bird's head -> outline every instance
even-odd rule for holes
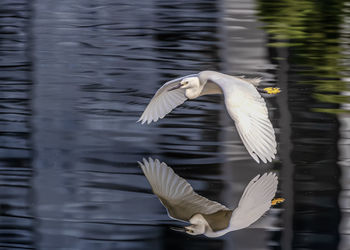
[[[172,91],[176,89],[185,89],[185,94],[187,98],[192,99],[193,99],[199,96],[203,88],[199,79],[197,76],[190,76],[183,79],[182,79],[180,83],[173,87],[169,89],[168,90],[168,91]]]
[[[200,86],[200,82],[198,77],[196,76],[192,77],[187,77],[183,79],[180,83],[180,88],[186,89],[193,88],[199,88]]]
[[[191,76],[189,77],[183,78],[179,84],[169,89],[168,91],[171,91],[177,89],[185,89],[185,96],[190,99],[193,99],[199,96],[202,90],[204,85],[201,85],[201,83],[198,77],[196,76]]]
[[[206,227],[208,224],[204,217],[200,214],[195,214],[190,220],[191,225],[186,227],[185,226],[185,231],[187,234],[194,235],[204,234],[206,231]]]
[[[172,227],[173,230],[178,231],[184,232],[191,235],[198,235],[203,234],[207,231],[206,230],[208,224],[207,222],[202,215],[198,214],[195,214],[190,220],[191,225],[187,226],[182,228],[183,227],[176,228],[178,227]]]
[[[197,235],[204,234],[205,232],[205,225],[203,224],[198,224],[196,225],[192,225],[185,227],[185,232],[188,234],[193,235]]]

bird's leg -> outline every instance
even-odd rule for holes
[[[283,202],[286,200],[283,198],[275,198],[271,201],[271,205],[275,205]]]

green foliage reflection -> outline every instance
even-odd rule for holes
[[[349,75],[349,65],[345,62],[350,61],[350,54],[349,47],[345,45],[350,44],[349,31],[345,30],[344,21],[350,12],[350,6],[347,1],[335,0],[324,1],[302,0],[286,0],[282,1],[258,0],[258,13],[260,20],[266,24],[264,28],[269,35],[269,47],[276,48],[286,47],[290,52],[288,58],[285,58],[293,68],[293,73],[299,76],[297,82],[301,84],[312,84],[314,87],[314,98],[322,102],[341,104],[350,102],[349,97],[340,95],[342,91],[349,91],[348,83],[342,80]],[[317,109],[317,111],[335,113],[339,113],[338,109]]]

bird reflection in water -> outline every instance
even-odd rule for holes
[[[192,235],[196,235],[203,234],[208,237],[219,237],[229,232],[245,228],[249,226],[265,214],[272,205],[283,202],[283,198],[273,199],[277,190],[278,179],[275,173],[266,173],[261,176],[259,174],[249,182],[244,191],[236,209],[232,210],[217,202],[208,199],[196,193],[188,182],[174,173],[174,171],[163,162],[149,158],[148,160],[144,159],[142,163],[138,162],[150,184],[155,195],[156,194],[167,211],[170,218],[190,223],[190,225],[185,227],[172,227],[172,229],[185,232]]]

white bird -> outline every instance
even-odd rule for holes
[[[181,228],[173,228],[174,230],[183,231],[189,234],[194,235],[203,234],[208,237],[220,237],[228,232],[245,228],[249,226],[260,218],[270,208],[271,204],[275,204],[283,201],[283,199],[276,199],[272,201],[276,193],[278,182],[277,176],[273,173],[265,174],[260,177],[259,175],[252,179],[246,187],[240,200],[238,206],[235,210],[231,210],[225,206],[217,202],[209,200],[206,198],[197,194],[186,180],[180,177],[169,167],[163,162],[149,158],[149,160],[143,159],[143,163],[138,162],[142,169],[151,186],[153,191],[166,209],[170,218],[191,223],[191,225]]]
[[[224,94],[226,108],[230,116],[234,121],[238,132],[246,148],[255,161],[259,163],[259,158],[265,163],[275,158],[276,150],[276,142],[274,129],[268,117],[268,113],[265,101],[259,93],[256,87],[260,83],[260,78],[249,79],[240,77],[236,77],[213,71],[202,71],[200,73],[186,76],[167,82],[158,90],[146,108],[138,121],[143,124],[147,121],[147,124],[162,118],[176,107],[182,104],[188,99],[194,99],[200,96],[211,94]],[[273,91],[270,92],[266,90],[266,93],[277,93]]]

